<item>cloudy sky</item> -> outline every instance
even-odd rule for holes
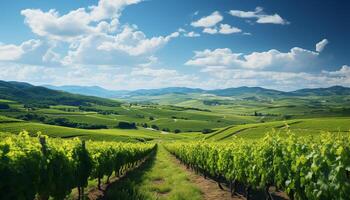
[[[257,1],[235,0],[79,0],[61,0],[57,1],[35,0],[8,0],[2,2],[0,17],[0,79],[30,82],[37,85],[47,84],[58,85],[96,85],[110,89],[126,89],[155,88],[175,86],[197,87],[211,89],[244,86],[258,86],[283,90],[292,90],[308,87],[326,87],[334,85],[350,86],[350,1],[321,0]]]

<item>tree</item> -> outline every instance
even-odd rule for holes
[[[0,109],[8,109],[11,107],[9,105],[4,103],[0,103]]]
[[[159,127],[158,126],[153,124],[152,126],[151,124],[151,128],[157,130],[159,130]]]
[[[131,122],[119,122],[117,126],[115,127],[122,129],[135,129],[137,128],[135,123],[133,122],[129,123]]]
[[[175,128],[174,133],[180,133],[182,131],[178,129],[176,129]]]
[[[163,128],[162,131],[166,132],[170,132],[170,129],[168,128]]]
[[[203,129],[202,132],[204,134],[212,133],[214,131],[211,129]]]

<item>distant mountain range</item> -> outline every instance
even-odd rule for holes
[[[122,90],[109,90],[96,86],[55,86],[45,85],[45,87],[56,90],[59,90],[71,93],[93,96],[108,98],[125,98],[137,96],[157,96],[171,94],[208,94],[220,96],[225,96],[229,97],[236,96],[255,96],[253,95],[262,96],[271,96],[269,97],[278,96],[309,96],[313,95],[318,96],[341,95],[350,95],[350,88],[345,87],[341,86],[335,86],[327,88],[302,89],[290,92],[279,91],[277,90],[267,89],[260,87],[243,87],[220,89],[210,90],[206,90],[198,88],[176,87],[171,87],[156,89],[141,89],[132,91]]]

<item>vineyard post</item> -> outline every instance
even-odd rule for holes
[[[265,192],[266,198],[268,200],[273,200],[273,198],[270,192],[269,191],[270,186],[268,184],[265,188]]]
[[[231,197],[233,197],[235,192],[236,182],[236,180],[230,180],[230,189]]]
[[[81,199],[84,200],[84,186],[81,186]],[[86,148],[85,140],[82,140],[82,148],[85,152]]]
[[[252,199],[250,198],[251,192],[251,186],[247,186],[246,189],[246,199],[248,200]]]
[[[46,138],[45,137],[41,137],[40,136],[39,141],[42,147],[41,150],[44,156],[45,154],[46,156],[47,151]]]
[[[40,138],[39,136],[39,141],[41,145],[41,149],[43,156],[45,159],[46,161],[47,149],[46,138],[41,136]],[[39,194],[39,199],[41,200],[45,200],[49,199],[49,195],[45,194]]]

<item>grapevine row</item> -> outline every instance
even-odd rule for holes
[[[231,187],[232,195],[237,185],[244,185],[247,191],[246,195],[249,199],[249,191],[254,190],[263,190],[267,193],[267,198],[272,198],[268,192],[269,186],[274,186],[280,190],[285,191],[291,199],[308,199],[312,200],[325,199],[336,199],[340,200],[350,199],[350,135],[336,136],[329,134],[323,134],[319,139],[311,138],[298,138],[295,134],[289,133],[287,138],[283,137],[276,133],[269,133],[262,139],[255,141],[248,141],[236,138],[233,143],[207,143],[203,142],[181,143],[172,143],[166,144],[167,150],[173,154],[185,164],[195,170],[205,175],[220,179],[224,179]]]
[[[114,171],[117,177],[124,172],[131,169],[148,157],[155,149],[156,145],[152,144],[107,142],[94,142],[90,141],[86,143],[77,139],[69,140],[55,139],[51,139],[41,136],[40,139],[31,137],[26,133],[22,133],[18,136],[3,138],[0,142],[0,191],[2,199],[33,199],[37,197],[42,200],[51,198],[56,199],[63,199],[69,194],[73,188],[78,188],[79,194],[79,199],[83,197],[84,189],[87,185],[89,179],[98,179],[99,186],[104,176],[110,177]]]

